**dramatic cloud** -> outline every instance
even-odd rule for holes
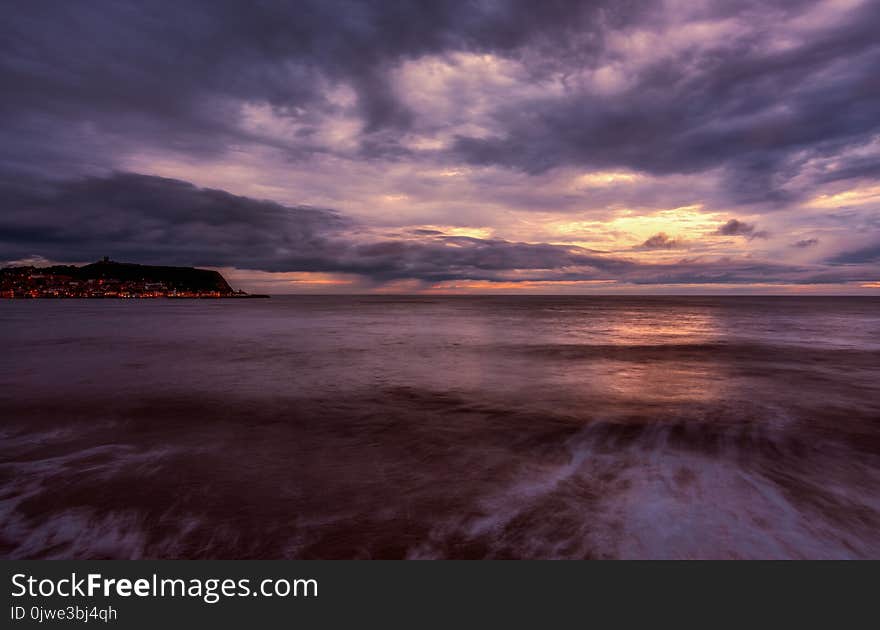
[[[843,252],[831,258],[829,262],[841,264],[848,264],[871,263],[880,262],[880,241],[866,247],[850,251]]]
[[[430,0],[399,3],[382,0],[303,0],[293,3],[184,0],[85,2],[27,2],[6,9],[0,33],[0,260],[40,256],[55,260],[87,261],[108,253],[121,260],[221,266],[264,271],[355,274],[376,285],[406,280],[427,284],[463,279],[503,282],[612,280],[623,283],[876,283],[880,234],[880,83],[880,13],[874,0],[771,0],[767,2],[570,0]]]
[[[357,273],[380,279],[416,278],[420,280],[494,277],[499,272],[517,270],[558,270],[577,266],[586,278],[595,270],[620,270],[634,266],[630,262],[593,255],[584,248],[449,236],[435,230],[415,230],[410,240],[379,239],[363,234],[364,228],[330,210],[286,206],[234,195],[218,190],[200,189],[187,182],[121,172],[106,178],[86,178],[55,183],[3,188],[3,195],[12,209],[0,216],[0,249],[9,260],[36,254],[57,260],[91,260],[97,253],[112,254],[114,258],[137,262],[223,266],[274,271],[313,271]]]
[[[733,236],[745,236],[749,238],[767,238],[769,234],[765,231],[760,231],[756,230],[754,225],[734,219],[731,219],[717,229],[718,235]]]
[[[595,54],[605,28],[641,20],[641,11],[627,3],[559,1],[545,3],[538,12],[530,2],[411,2],[308,0],[292,3],[219,1],[151,2],[100,1],[87,3],[22,4],[7,12],[0,28],[0,85],[5,95],[0,110],[10,124],[4,128],[7,148],[18,153],[9,166],[57,167],[64,153],[83,157],[91,148],[104,150],[87,162],[98,166],[106,156],[130,150],[129,144],[167,145],[200,155],[227,151],[231,143],[255,141],[284,149],[292,157],[336,149],[334,130],[322,138],[322,131],[354,116],[359,134],[357,149],[365,155],[406,153],[398,135],[411,128],[419,112],[409,110],[391,82],[391,71],[404,60],[457,50],[518,54],[550,45],[566,55]],[[64,145],[41,142],[29,148],[26,141],[36,139],[45,124]],[[264,125],[249,125],[249,113],[262,112]],[[345,99],[345,89],[350,90],[354,99]],[[282,126],[287,133],[274,134]]]
[[[609,38],[601,56],[573,69],[562,94],[502,105],[497,112],[498,131],[486,137],[461,136],[456,145],[464,158],[479,164],[504,164],[536,173],[562,164],[578,164],[588,168],[626,168],[658,174],[697,172],[720,167],[725,173],[725,191],[731,203],[762,203],[772,207],[795,200],[804,192],[788,186],[809,162],[861,144],[878,133],[880,122],[874,114],[880,102],[873,69],[880,59],[876,34],[880,19],[874,3],[851,3],[836,13],[830,3],[792,2],[767,4],[763,11],[753,4],[715,3],[678,22],[668,13],[655,28],[645,23]],[[839,165],[856,177],[878,163],[873,160]],[[794,25],[787,29],[778,25],[787,21]]]
[[[5,186],[2,192],[10,207],[0,217],[0,248],[8,259],[37,253],[56,260],[90,260],[101,254],[112,254],[116,259],[155,263],[217,265],[232,263],[245,267],[259,268],[274,260],[285,260],[301,269],[317,264],[333,246],[333,240],[350,222],[331,211],[301,207],[287,207],[271,202],[248,199],[217,190],[200,189],[182,181],[132,174],[117,174],[106,178],[87,178],[57,182],[31,182],[19,187]]]
[[[682,247],[682,243],[678,240],[670,237],[664,232],[660,232],[646,239],[640,247],[644,249],[674,249]]]
[[[97,253],[139,263],[188,264],[281,272],[315,272],[355,274],[378,283],[410,279],[429,284],[455,280],[480,280],[497,282],[572,281],[611,281],[638,284],[682,284],[776,282],[828,283],[817,268],[731,259],[714,260],[696,259],[654,264],[596,252],[579,246],[530,243],[452,235],[434,229],[417,229],[394,239],[385,238],[331,210],[287,206],[197,187],[183,181],[119,172],[106,178],[85,178],[60,182],[34,182],[0,190],[14,210],[0,216],[0,250],[9,261],[41,255],[54,260],[88,261]],[[831,281],[867,279],[857,270]],[[675,243],[662,233],[652,238],[655,243]],[[63,207],[65,219],[59,221],[58,212]]]

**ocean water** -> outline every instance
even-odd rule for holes
[[[20,558],[880,558],[880,298],[387,297],[341,296],[215,301],[0,301],[0,557]]]

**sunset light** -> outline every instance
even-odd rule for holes
[[[778,601],[790,626],[793,608],[842,628],[859,625],[844,616],[874,583],[839,565],[798,584],[787,565],[756,565],[757,578],[720,585],[704,571],[633,563],[617,581],[606,563],[373,563],[369,560],[880,560],[880,0],[0,0],[0,557],[24,580],[7,607],[10,622],[111,621],[152,628],[307,627],[467,625],[484,599],[490,627],[553,626],[604,618],[584,610],[613,600],[612,625],[631,626],[629,608],[645,612],[702,610],[701,627],[762,599]],[[25,574],[43,574],[45,590],[72,567],[106,575],[127,594],[87,597],[32,593]],[[823,618],[811,612],[832,587],[845,584],[848,600]],[[193,594],[153,595],[162,580],[192,573]],[[788,604],[777,594],[783,583],[798,589]]]

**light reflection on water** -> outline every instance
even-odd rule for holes
[[[0,436],[0,554],[10,557],[880,557],[880,301],[875,299],[661,298],[447,298],[313,297],[229,302],[7,302],[0,305],[0,403],[5,414]]]

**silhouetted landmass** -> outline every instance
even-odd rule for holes
[[[17,298],[109,297],[114,298],[145,297],[267,297],[247,294],[241,291],[235,291],[218,271],[186,267],[155,266],[116,262],[106,259],[85,266],[58,265],[46,267],[25,266],[0,268],[0,297]]]

